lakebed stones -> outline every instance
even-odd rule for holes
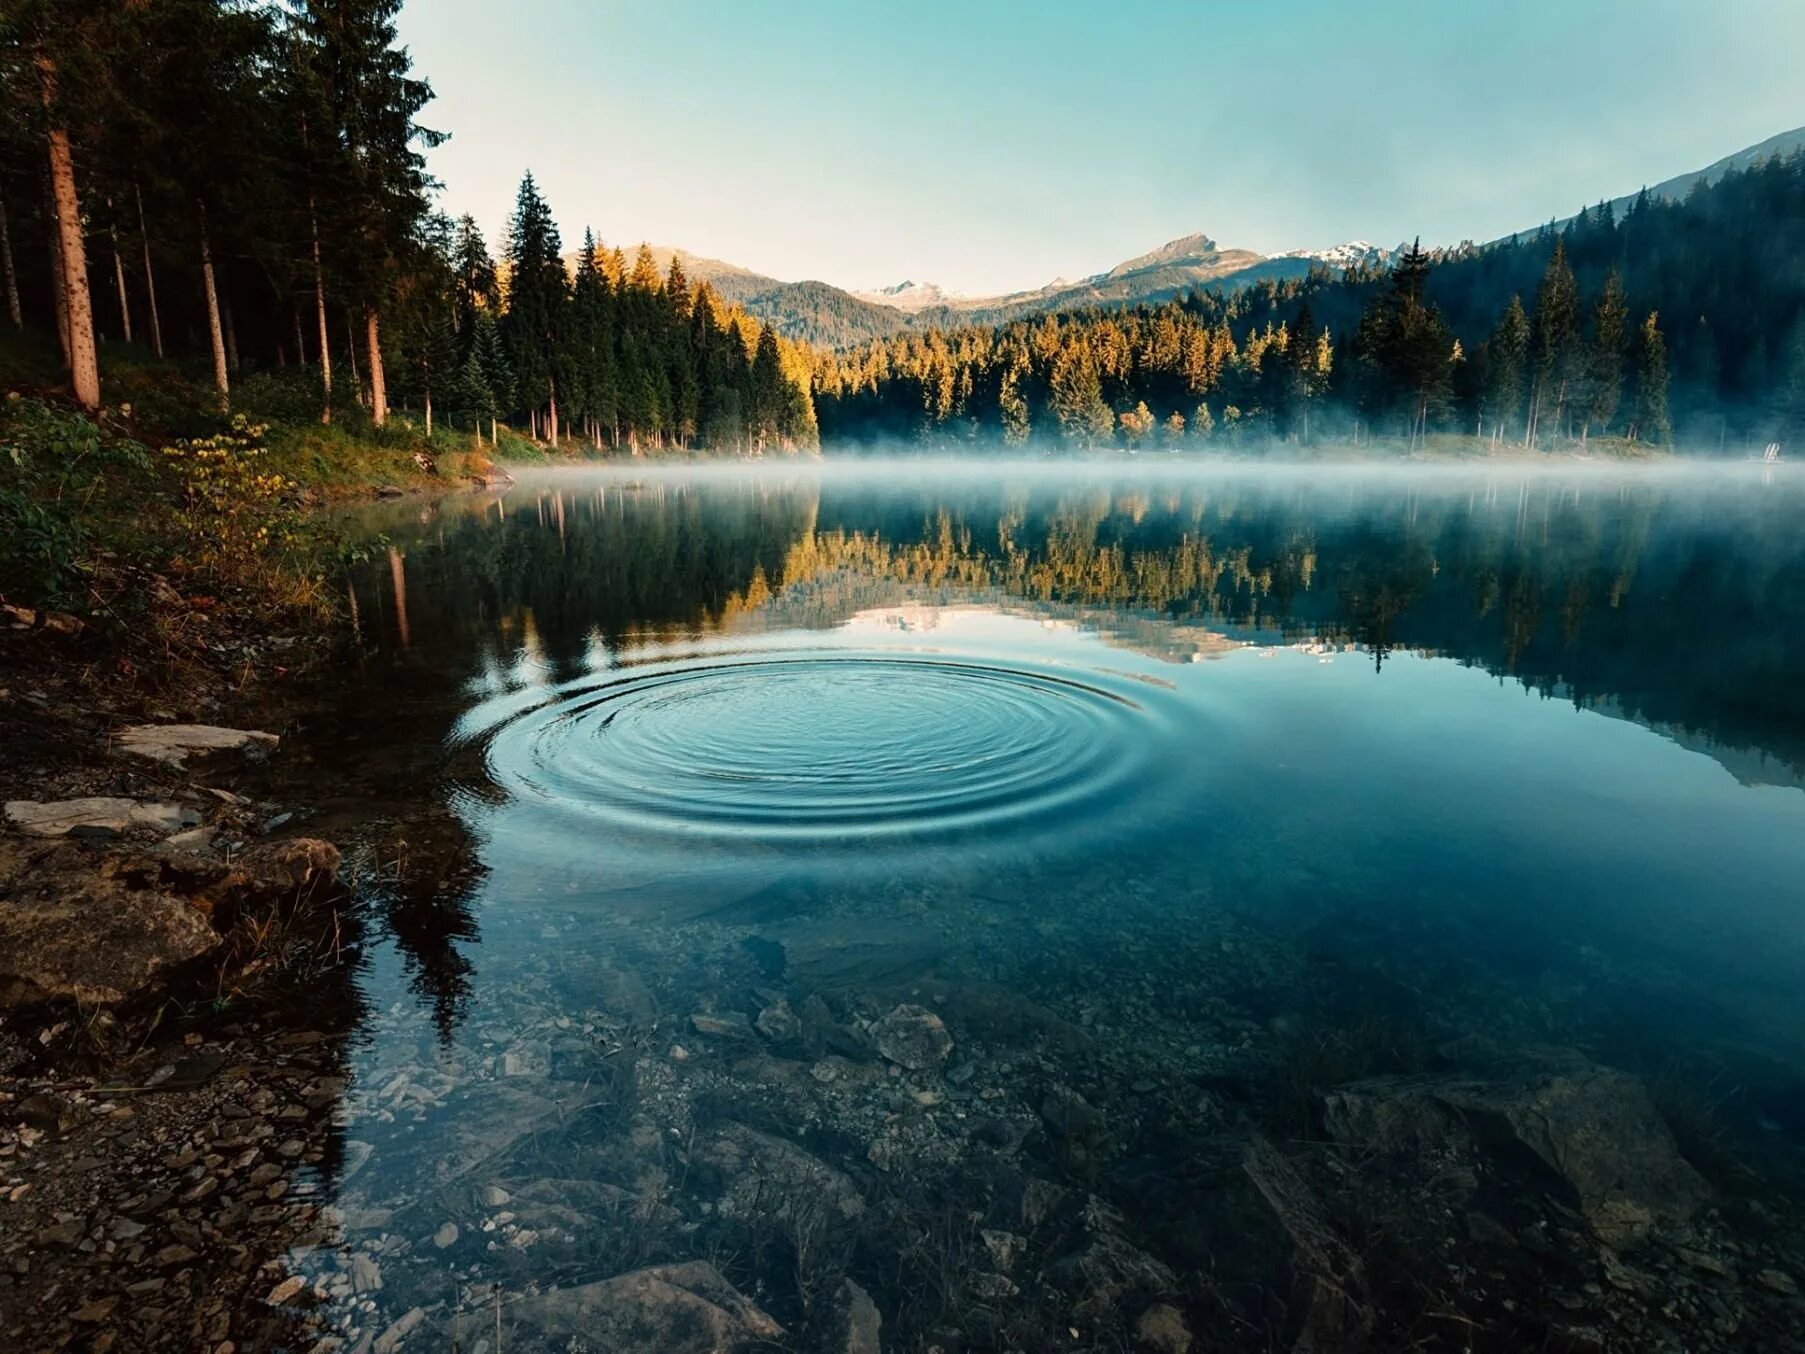
[[[715,1354],[757,1342],[776,1342],[785,1334],[782,1327],[725,1279],[712,1264],[696,1261],[645,1268],[594,1283],[554,1289],[522,1299],[505,1310],[504,1319],[511,1328],[506,1348],[522,1337],[535,1337],[562,1349],[566,1340],[582,1339],[588,1346],[618,1354]],[[472,1317],[463,1347],[483,1335],[491,1318],[485,1312]]]
[[[901,1004],[871,1026],[870,1034],[879,1052],[890,1061],[909,1070],[925,1070],[937,1068],[949,1058],[954,1041],[939,1016],[917,1005]]]
[[[1710,1196],[1710,1187],[1678,1153],[1671,1133],[1642,1084],[1626,1074],[1574,1058],[1493,1080],[1454,1078],[1380,1078],[1343,1087],[1323,1097],[1323,1121],[1335,1138],[1405,1155],[1418,1155],[1450,1142],[1515,1142],[1567,1184],[1600,1241],[1619,1249],[1635,1248],[1660,1226],[1683,1226]]]
[[[199,724],[147,724],[130,726],[119,734],[117,745],[121,751],[179,769],[185,768],[188,756],[223,751],[236,751],[253,758],[266,756],[280,744],[278,736],[262,731],[242,730]]]
[[[733,1216],[769,1216],[796,1221],[819,1215],[844,1220],[859,1217],[865,1210],[865,1201],[848,1175],[817,1158],[796,1143],[732,1123],[713,1136],[700,1151],[700,1159],[720,1171],[727,1186],[722,1208]]]
[[[862,1286],[849,1278],[842,1280],[834,1294],[824,1325],[824,1336],[820,1345],[825,1354],[881,1354],[881,1338],[882,1318],[873,1300]]]
[[[173,803],[104,796],[55,801],[18,800],[5,803],[5,818],[26,835],[55,838],[71,834],[120,835],[137,830],[164,837],[200,823],[201,815],[193,809]]]

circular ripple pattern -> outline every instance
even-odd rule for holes
[[[1120,786],[1135,770],[1137,701],[1062,675],[957,660],[848,656],[754,659],[610,674],[568,685],[489,730],[485,757],[492,780],[518,803],[536,802],[628,827],[668,832],[818,839],[967,828],[1072,810]]]

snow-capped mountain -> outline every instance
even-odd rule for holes
[[[1382,265],[1388,262],[1393,252],[1364,240],[1355,240],[1322,249],[1299,249],[1284,252],[1276,257],[1317,260],[1332,269],[1343,269],[1363,264]]]
[[[949,292],[932,282],[905,281],[867,291],[857,291],[850,293],[859,299],[910,313],[941,305],[953,305],[964,299],[960,294]]]

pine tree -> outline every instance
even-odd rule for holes
[[[557,226],[529,171],[522,179],[508,233],[508,303],[504,326],[517,399],[528,411],[546,410],[548,437],[556,445],[558,424],[556,381],[567,295],[567,281]]]
[[[1620,274],[1614,267],[1607,275],[1603,289],[1594,307],[1591,340],[1587,357],[1587,407],[1585,415],[1585,432],[1596,426],[1601,433],[1608,433],[1616,418],[1621,400],[1628,309]]]
[[[1513,294],[1486,346],[1487,357],[1482,411],[1492,428],[1492,440],[1497,443],[1512,435],[1511,430],[1522,411],[1529,344],[1529,325],[1519,297]]]
[[[1537,292],[1532,325],[1532,394],[1524,444],[1533,446],[1544,432],[1544,425],[1564,434],[1571,400],[1580,371],[1579,298],[1575,279],[1567,258],[1565,241],[1556,242]]]
[[[1656,313],[1650,312],[1638,331],[1635,363],[1636,375],[1635,412],[1630,434],[1632,440],[1643,440],[1663,445],[1671,439],[1671,425],[1668,408],[1669,374],[1664,336],[1658,326]]]

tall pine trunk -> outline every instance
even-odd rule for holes
[[[330,424],[332,415],[332,379],[326,301],[321,250],[314,197],[310,195],[309,204],[315,304],[317,313],[322,394],[321,424]]]
[[[294,306],[291,300],[291,316],[293,324],[296,347],[297,364],[304,369],[307,364],[304,333],[301,323],[298,307]]]
[[[387,414],[386,390],[380,344],[380,325],[378,311],[373,307],[366,307],[367,359],[370,376],[370,406],[372,422],[378,427],[384,426]]]
[[[109,225],[109,231],[113,255],[124,342],[131,343],[133,339],[132,321],[125,273],[118,243],[118,234],[116,225]],[[109,216],[111,212],[110,198],[108,202]]]
[[[221,304],[224,338],[229,371],[235,376],[241,372],[239,352],[236,340],[233,313],[228,297]]]
[[[159,359],[163,357],[164,353],[156,295],[150,243],[146,226],[141,190],[134,181],[134,191],[139,219],[147,291],[148,311],[153,349]]]
[[[16,276],[9,229],[4,207],[4,202],[0,200],[0,270],[3,274],[9,318],[14,327],[23,327],[22,311]]]
[[[52,306],[64,371],[71,368],[70,330],[63,262],[63,251],[55,199],[48,173],[45,179],[45,219],[49,230],[48,247],[51,269],[52,291]]]
[[[355,399],[361,408],[365,405],[364,386],[358,369],[355,330],[350,312],[347,308],[345,315],[348,358]]]
[[[100,386],[92,310],[71,143],[66,128],[52,124],[47,136],[52,199],[55,212],[63,308],[67,317],[69,362],[72,390],[77,403],[90,410],[99,408]],[[44,108],[54,116],[56,76],[54,63],[41,55],[38,62]]]
[[[204,204],[197,203],[200,232],[200,250],[203,282],[215,380],[222,408],[228,403],[230,390],[226,352],[221,321],[221,317]]]

